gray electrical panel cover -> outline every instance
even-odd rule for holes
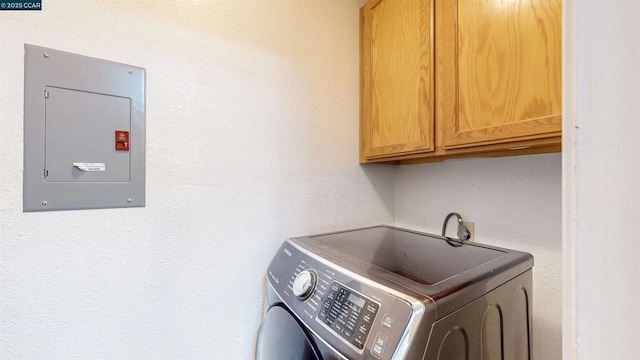
[[[145,69],[137,67],[27,44],[25,44],[24,141],[23,208],[24,212],[39,211],[129,207],[143,207],[145,203]]]

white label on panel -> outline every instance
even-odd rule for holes
[[[73,166],[79,170],[89,172],[95,172],[106,171],[106,164],[104,163],[87,163],[75,162],[74,161]]]

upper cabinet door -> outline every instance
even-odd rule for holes
[[[442,125],[443,147],[447,149],[561,136],[561,0],[444,0],[436,3],[436,39],[438,75],[437,82],[438,107],[436,113],[438,123]]]
[[[361,82],[361,160],[430,151],[434,150],[434,116],[433,105],[434,99],[433,58],[434,54],[433,33],[433,16],[432,3],[427,0],[371,0],[361,10]]]

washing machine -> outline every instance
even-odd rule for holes
[[[255,360],[381,360],[398,359],[416,360],[531,359],[532,309],[532,277],[533,257],[527,253],[476,243],[460,243],[444,237],[388,226],[376,226],[365,228],[286,239],[268,266],[264,316],[257,334]]]

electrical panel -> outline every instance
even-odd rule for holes
[[[145,206],[145,69],[137,67],[32,45],[25,44],[24,145],[23,211],[39,211],[131,207]]]

